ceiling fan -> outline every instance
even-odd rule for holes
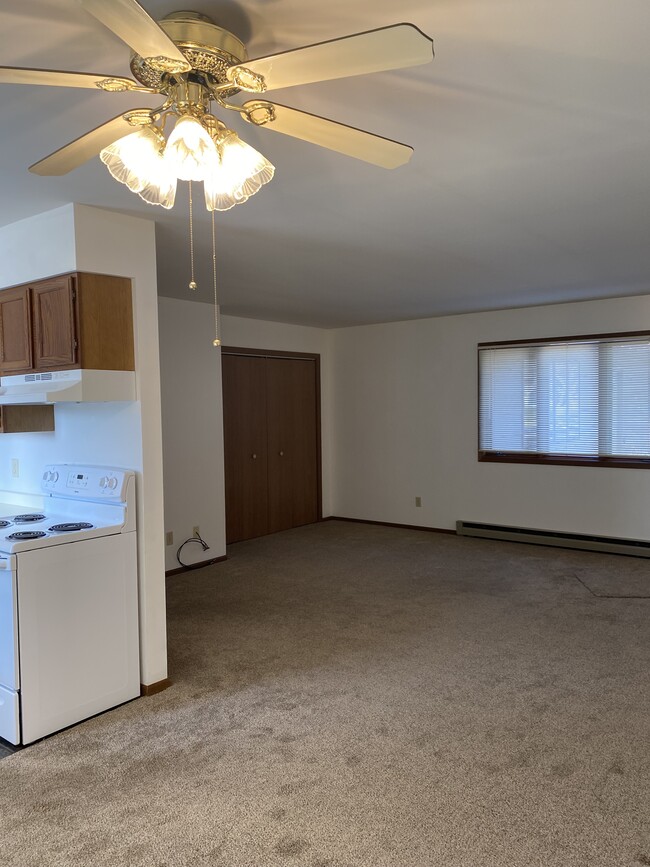
[[[413,153],[410,146],[262,98],[264,91],[426,63],[433,59],[433,41],[412,24],[401,23],[250,60],[243,43],[233,34],[215,24],[207,15],[185,11],[173,12],[158,23],[134,0],[79,0],[83,7],[133,49],[130,64],[134,79],[106,75],[0,66],[0,82],[98,89],[107,92],[159,93],[166,99],[158,109],[136,108],[120,114],[29,167],[31,172],[46,176],[66,174],[101,152],[117,140],[143,129],[155,136],[161,149],[165,146],[164,130],[167,119],[190,117],[198,121],[217,144],[230,130],[210,113],[211,104],[234,111],[251,124],[291,136],[385,168],[394,168],[408,161]],[[231,98],[242,92],[257,95],[242,104],[233,103]]]

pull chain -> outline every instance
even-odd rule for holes
[[[190,245],[191,278],[189,285],[190,290],[196,290],[197,286],[195,281],[194,262],[194,248],[193,225],[193,211],[192,188],[192,182],[190,179],[189,184],[189,223]]]
[[[216,244],[215,221],[214,209],[211,211],[212,231],[212,253],[213,275],[214,303],[215,333],[215,338],[213,341],[213,346],[218,347],[221,345],[221,340],[219,336],[219,317],[217,297],[217,280],[216,257]]]

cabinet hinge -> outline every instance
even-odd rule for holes
[[[78,347],[78,341],[75,337],[73,343],[75,349],[79,348]]]
[[[72,290],[71,296],[73,301],[76,300],[76,291],[77,290],[73,289]]]

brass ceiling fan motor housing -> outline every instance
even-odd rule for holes
[[[209,76],[217,84],[229,83],[226,73],[229,67],[245,62],[248,58],[245,46],[238,38],[228,31],[216,25],[208,16],[193,11],[181,11],[171,13],[159,22],[160,26],[181,51],[193,68],[187,75],[196,73]],[[163,93],[167,92],[170,86],[170,73],[163,70],[159,62],[151,62],[137,54],[133,54],[130,63],[131,70],[135,78],[143,85]],[[231,89],[222,91],[223,96],[232,96],[240,91],[234,84]]]
[[[403,22],[250,59],[242,41],[204,14],[189,10],[175,11],[156,23],[136,0],[79,0],[81,6],[131,48],[131,78],[85,72],[0,66],[0,83],[76,88],[114,92],[144,92],[164,95],[163,104],[155,109],[134,106],[89,131],[30,166],[31,172],[44,176],[65,175],[131,133],[136,126],[163,129],[168,117],[190,115],[216,135],[222,128],[210,112],[213,103],[258,126],[391,170],[407,163],[414,150],[406,144],[297,109],[258,98],[235,104],[228,98],[241,92],[260,94],[289,87],[409,67],[430,62],[433,58],[433,41],[413,24]]]

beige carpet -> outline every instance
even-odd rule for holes
[[[618,575],[632,568],[635,588],[650,564],[638,560],[339,522],[328,522],[233,546],[230,561],[169,580],[169,635],[172,688],[154,697],[138,700],[0,761],[0,864],[15,867],[109,867],[144,865],[171,867],[634,867],[650,864],[650,652],[647,599],[598,599],[579,581],[614,561]]]

